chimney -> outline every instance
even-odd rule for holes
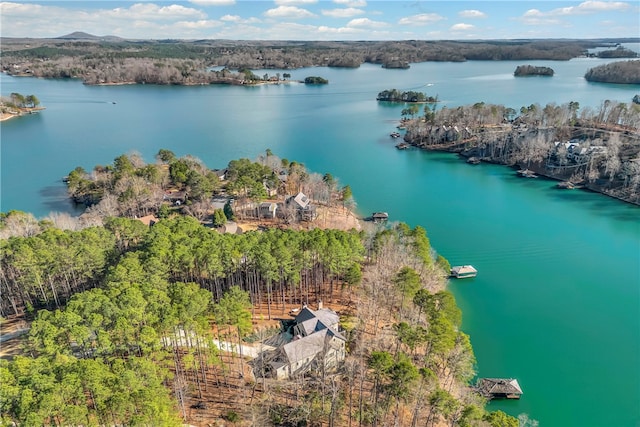
[[[318,303],[318,310],[322,310],[323,308],[323,304],[322,300],[319,300]]]

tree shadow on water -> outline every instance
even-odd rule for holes
[[[53,185],[51,186],[47,186],[40,189],[39,193],[42,203],[49,212],[54,212],[67,213],[76,216],[84,212],[86,206],[76,204],[69,198],[65,187],[57,185]]]
[[[547,195],[551,198],[566,203],[581,203],[581,207],[599,216],[604,215],[621,221],[638,223],[640,220],[640,206],[635,205],[586,189],[563,189],[552,187],[547,191]]]

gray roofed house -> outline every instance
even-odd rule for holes
[[[277,213],[278,205],[277,203],[271,202],[263,202],[258,206],[259,216],[262,218],[275,218]]]
[[[266,351],[262,359],[266,362],[261,365],[264,374],[279,379],[286,379],[312,371],[333,370],[344,360],[346,338],[339,332],[339,316],[333,310],[321,308],[315,312],[305,306],[296,317],[291,331],[294,336],[291,340],[273,351]]]
[[[317,217],[316,208],[309,199],[304,193],[300,192],[295,196],[289,197],[286,201],[287,205],[294,207],[297,213],[298,219],[305,221],[312,221]]]

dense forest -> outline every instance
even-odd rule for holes
[[[609,49],[601,51],[597,53],[597,57],[602,58],[637,58],[639,54],[635,52],[622,46],[617,46],[616,49]]]
[[[523,106],[519,111],[499,105],[480,103],[450,109],[446,107],[436,111],[435,106],[425,107],[423,116],[411,119],[404,119],[407,130],[405,141],[418,147],[458,152],[467,157],[529,169],[546,176],[571,183],[570,187],[580,186],[612,196],[631,203],[640,204],[640,105],[633,103],[619,103],[606,100],[597,108],[581,108],[577,101],[561,105],[552,104]]]
[[[46,39],[2,39],[0,65],[3,72],[15,75],[61,78],[78,78],[89,84],[149,83],[186,85],[219,83],[230,84],[248,84],[273,79],[280,80],[280,76],[251,76],[237,71],[255,69],[293,69],[315,66],[344,67],[358,67],[364,63],[380,64],[387,68],[408,68],[409,63],[432,61],[503,60],[564,60],[587,55],[588,49],[603,46],[614,46],[614,40],[525,40],[499,41],[373,41],[369,42],[273,41],[245,41],[211,40],[184,41],[168,40],[152,41],[126,40],[115,38],[102,38],[86,35],[75,35],[74,38]],[[225,67],[221,70],[209,71],[212,67]]]
[[[430,96],[422,92],[414,91],[400,91],[396,89],[390,89],[378,93],[376,100],[381,101],[395,102],[412,103],[433,103],[438,102],[437,96]]]
[[[606,83],[629,84],[640,84],[640,60],[631,60],[629,61],[622,61],[605,64],[589,69],[585,75],[585,79],[589,81]]]
[[[423,425],[518,426],[518,420],[501,412],[486,412],[484,399],[467,385],[474,375],[474,359],[469,337],[460,331],[461,314],[452,295],[445,288],[449,264],[431,248],[425,229],[398,224],[389,228],[373,228],[366,232],[327,230],[296,231],[276,228],[240,234],[222,234],[187,216],[175,215],[149,227],[138,220],[112,217],[101,226],[63,232],[44,219],[29,236],[1,239],[2,316],[27,319],[31,324],[22,354],[0,361],[0,409],[3,422],[26,426],[37,425],[204,425],[224,420],[239,425],[281,426],[360,425]],[[289,308],[319,301],[341,304],[341,324],[348,341],[348,356],[337,371],[310,372],[287,382],[251,376],[247,370],[248,357],[220,350],[217,342],[244,343],[260,341],[276,333],[279,328],[259,329],[259,323],[285,314]],[[2,216],[2,228],[24,219],[25,213],[11,212]],[[524,414],[519,425],[532,425]]]
[[[554,70],[549,67],[538,66],[526,65],[522,65],[518,66],[514,72],[514,76],[528,76],[532,75],[549,76],[554,76]]]

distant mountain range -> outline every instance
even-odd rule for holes
[[[125,39],[119,37],[110,35],[104,36],[98,36],[94,35],[84,32],[77,31],[69,34],[58,37],[55,39],[72,40],[79,40],[102,41],[121,41]]]

